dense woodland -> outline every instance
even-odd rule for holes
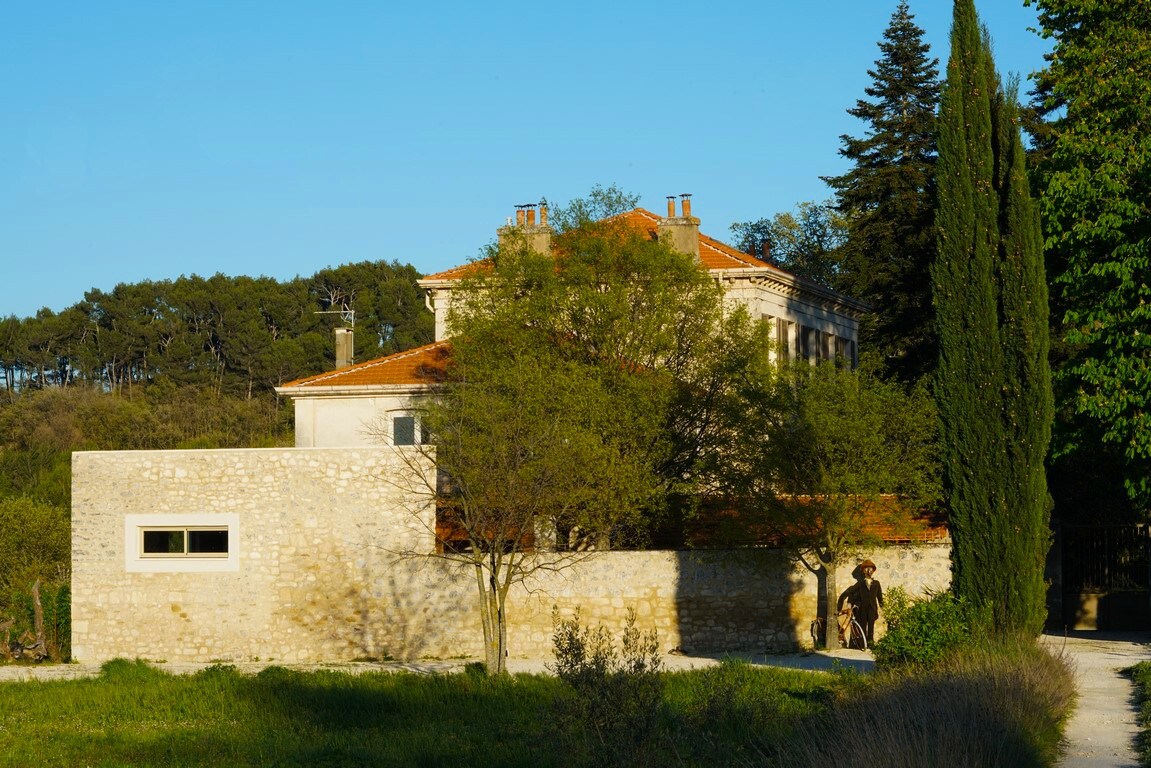
[[[420,277],[413,267],[392,262],[363,262],[322,270],[310,278],[299,278],[282,283],[267,277],[181,277],[175,280],[118,285],[109,292],[92,288],[81,301],[58,313],[44,309],[32,318],[8,317],[0,321],[0,374],[10,398],[16,391],[85,385],[119,394],[130,393],[133,388],[159,383],[200,386],[218,393],[253,397],[287,381],[321,371],[333,361],[332,329],[341,321],[338,312],[355,311],[357,360],[387,354],[432,341],[432,324],[415,281]]]

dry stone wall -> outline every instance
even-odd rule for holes
[[[434,513],[426,497],[414,491],[410,462],[390,448],[242,450],[76,453],[73,460],[73,654],[78,661],[97,662],[120,656],[173,661],[274,661],[283,663],[349,659],[483,656],[474,572],[457,562],[421,556],[432,552]],[[689,653],[790,650],[806,642],[808,624],[816,613],[817,579],[774,550],[684,552],[602,552],[557,572],[541,571],[510,594],[509,645],[513,656],[550,657],[553,606],[566,617],[580,607],[584,622],[618,631],[633,608],[641,629],[657,628],[664,652],[677,648]],[[231,514],[235,569],[200,572],[131,571],[133,526],[143,516],[178,524],[189,515]],[[900,584],[913,594],[949,584],[948,547],[944,545],[892,546],[865,553],[876,562],[885,589]]]

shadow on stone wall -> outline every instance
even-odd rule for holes
[[[402,559],[388,553],[379,553],[370,545],[364,548],[365,556],[354,563],[335,563],[309,569],[314,577],[306,587],[292,589],[298,596],[284,617],[307,636],[306,645],[315,659],[385,659],[410,660],[459,654],[460,643],[456,640],[467,628],[461,628],[461,608],[472,595],[466,590],[475,588],[464,574],[442,562],[430,559]]]
[[[806,628],[815,617],[815,594],[805,590],[804,578],[781,551],[767,549],[699,550],[678,552],[679,577],[676,592],[677,619],[682,652],[692,654],[735,652],[774,653],[794,651],[805,644]]]

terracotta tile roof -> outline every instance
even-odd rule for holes
[[[448,359],[450,355],[450,343],[445,340],[381,358],[287,383],[278,389],[305,390],[309,388],[386,385],[422,385],[433,384],[443,380]]]
[[[700,259],[702,266],[709,270],[757,268],[785,274],[790,274],[761,260],[752,257],[726,244],[700,232]],[[642,208],[637,208],[619,215],[619,217],[647,233],[654,238],[657,233],[660,216]]]
[[[722,546],[735,544],[745,546],[780,546],[786,532],[756,520],[741,520],[742,515],[721,500],[703,501],[694,517],[684,522],[682,536],[692,546]],[[902,504],[896,497],[883,496],[864,511],[858,522],[861,531],[869,538],[877,539],[887,544],[930,543],[943,543],[949,540],[950,534],[945,513],[924,509],[910,515],[896,508]],[[800,536],[811,532],[796,530]],[[805,497],[798,497],[803,504]]]
[[[748,269],[760,269],[789,276],[788,272],[742,252],[716,239],[700,233],[700,261],[702,266],[709,270]],[[615,216],[654,238],[657,233],[660,217],[641,207]],[[490,261],[485,259],[471,262],[437,273],[425,276],[422,281],[449,281],[462,279],[474,274],[479,270],[490,268]]]
[[[421,281],[449,281],[462,279],[470,276],[482,270],[491,269],[491,262],[489,259],[482,259],[463,264],[438,273],[428,275],[422,278]]]

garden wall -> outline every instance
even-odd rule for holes
[[[432,552],[434,513],[426,498],[407,490],[408,464],[390,448],[294,449],[76,453],[73,460],[73,657],[80,662],[98,662],[117,657],[194,661],[274,660],[283,663],[347,659],[482,656],[474,572],[442,559],[401,557],[401,552]],[[817,579],[771,550],[602,552],[558,572],[542,572],[511,595],[509,646],[514,657],[550,657],[553,605],[566,615],[580,606],[585,623],[621,627],[628,608],[635,608],[641,628],[657,628],[664,651],[678,648],[690,653],[789,650],[806,641],[806,627],[816,613]],[[900,585],[915,593],[949,584],[948,544],[889,546],[864,553],[877,563],[884,588]],[[227,552],[205,557],[146,553],[143,531],[227,530]],[[840,589],[851,582],[844,568]]]

